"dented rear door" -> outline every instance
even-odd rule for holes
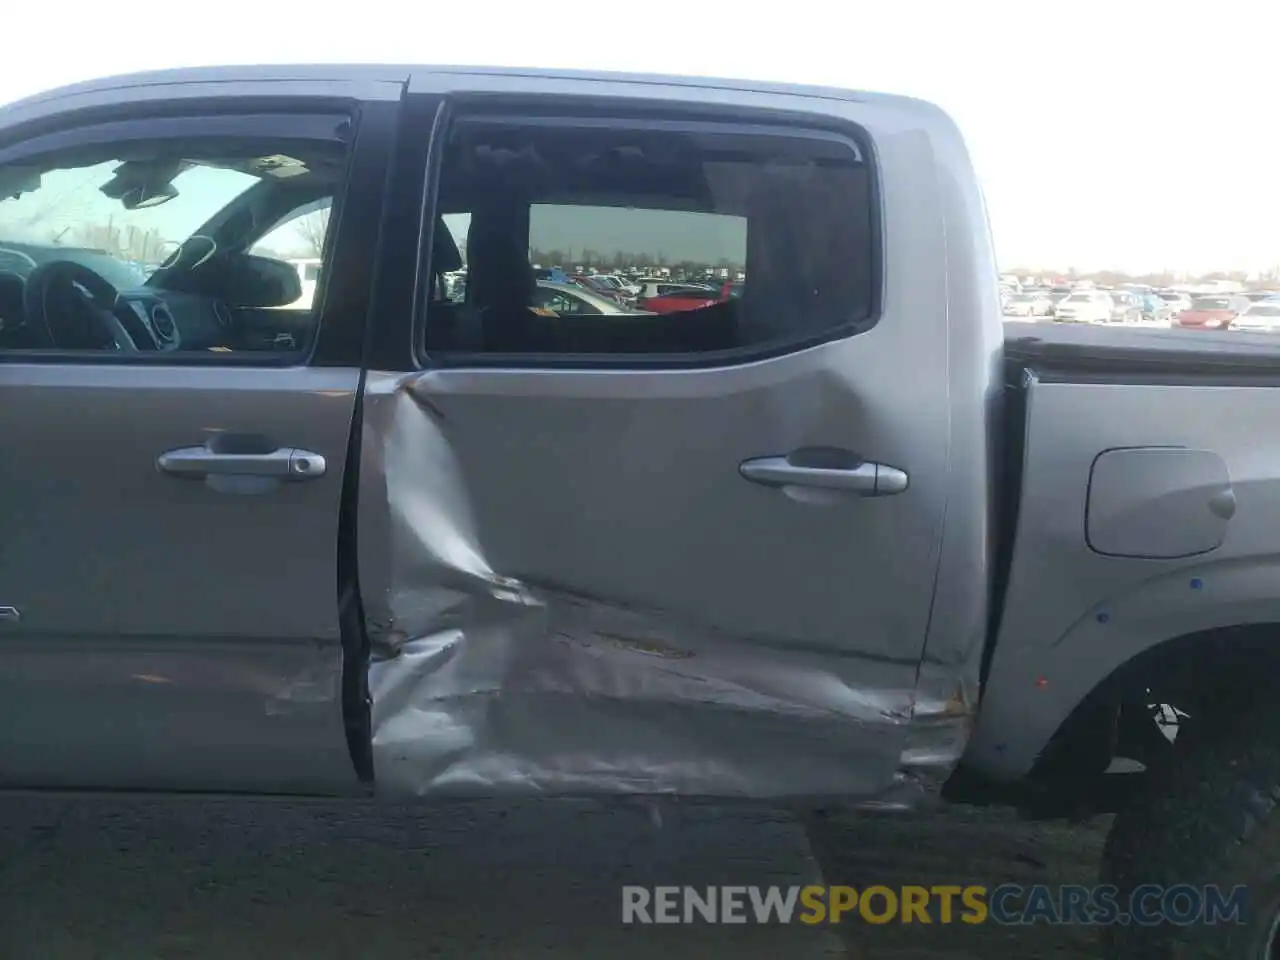
[[[715,127],[711,100],[732,102],[729,119],[808,115],[806,127],[852,138],[868,176],[874,323],[843,335],[724,359],[583,363],[530,355],[500,358],[431,340],[412,364],[369,371],[363,400],[359,540],[361,593],[371,640],[372,756],[380,793],[419,795],[451,793],[674,793],[718,796],[879,795],[895,783],[906,753],[937,568],[948,479],[945,249],[924,117],[893,104],[817,102],[778,94],[568,79],[435,74],[415,80],[421,94],[448,98],[439,137],[477,102],[519,94],[510,109],[545,116],[569,114],[587,97],[596,109],[667,121],[694,112]]]

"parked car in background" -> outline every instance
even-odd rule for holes
[[[1280,297],[1280,291],[1270,290],[1258,290],[1254,291],[1247,291],[1241,295],[1251,302],[1259,302]]]
[[[610,290],[624,297],[632,298],[638,295],[640,291],[639,285],[627,281],[615,275],[599,274],[591,277],[597,287]]]
[[[714,288],[706,285],[689,282],[675,282],[667,280],[641,280],[636,297],[641,300],[666,296],[677,293],[702,292],[713,299],[718,297],[718,291]]]
[[[1051,301],[1052,308],[1049,316],[1053,316],[1059,303],[1067,298],[1073,292],[1070,287],[1062,286],[1053,286],[1046,293],[1047,298]]]
[[[1146,322],[1168,321],[1171,315],[1171,311],[1164,300],[1160,298],[1153,287],[1141,284],[1126,284],[1118,288],[1131,294],[1137,299],[1141,312],[1141,319]]]
[[[1172,325],[1179,328],[1213,330],[1228,329],[1239,314],[1250,303],[1246,298],[1224,295],[1197,296],[1192,299],[1190,306],[1177,314]]]
[[[1054,304],[1044,292],[1014,294],[1003,304],[1003,312],[1006,316],[1027,317],[1033,318],[1049,316],[1053,312]]]
[[[741,298],[745,290],[745,281],[737,281],[723,284],[720,291],[720,298],[723,300]]]
[[[1244,332],[1261,332],[1272,333],[1280,331],[1280,300],[1262,300],[1251,304],[1243,309],[1235,318],[1231,325],[1233,329]]]
[[[1167,304],[1169,312],[1171,318],[1178,313],[1190,308],[1191,304],[1191,297],[1184,292],[1172,290],[1157,291],[1157,295]]]
[[[1143,304],[1138,295],[1128,290],[1107,290],[1112,305],[1111,314],[1109,320],[1114,323],[1138,323],[1142,321],[1144,313]]]
[[[695,309],[714,303],[721,299],[720,292],[709,287],[685,285],[659,285],[660,291],[653,296],[641,296],[634,302],[639,309],[657,313],[670,313]]]
[[[1107,323],[1111,321],[1114,305],[1110,296],[1103,291],[1091,290],[1081,290],[1072,293],[1056,305],[1054,312],[1054,320],[1060,322],[1087,323]]]
[[[1146,321],[1160,323],[1168,323],[1171,319],[1174,311],[1170,304],[1161,297],[1154,291],[1148,291],[1137,295],[1142,307],[1142,318]]]
[[[629,309],[626,305],[613,298],[596,292],[586,287],[571,283],[546,280],[539,280],[530,305],[562,315],[605,315],[636,314],[642,311]]]
[[[599,296],[603,296],[620,305],[629,298],[619,288],[602,281],[600,277],[596,275],[575,274],[569,278],[571,282]]]

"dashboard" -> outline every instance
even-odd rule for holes
[[[121,291],[114,312],[141,351],[207,350],[218,347],[231,348],[237,338],[235,315],[223,301],[196,295],[139,288]]]
[[[223,350],[265,350],[296,349],[299,339],[280,330],[297,328],[297,311],[273,310],[274,317],[263,315],[264,311],[232,309],[226,302],[203,295],[144,287],[120,290],[112,312],[140,352],[155,352]],[[0,268],[0,347],[19,348],[34,346],[23,338],[26,313],[24,301],[26,282],[23,275]]]

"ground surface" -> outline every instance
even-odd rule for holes
[[[700,958],[854,957],[971,959],[1095,957],[1088,932],[1072,929],[971,927],[714,927],[621,927],[620,885],[868,883],[1092,882],[1103,823],[1071,828],[1017,823],[1009,815],[960,808],[937,814],[801,822],[785,812],[684,806],[664,812],[660,827],[641,806],[603,807],[587,804],[471,804],[409,810],[368,805],[224,799],[84,799],[0,797],[0,957],[10,960],[147,960],[151,958],[351,958],[389,960],[436,958]]]

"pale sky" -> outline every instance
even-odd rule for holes
[[[19,3],[5,13],[6,55],[0,61],[0,103],[74,80],[144,69],[226,63],[393,62],[563,67],[742,77],[902,93],[934,101],[951,113],[964,131],[984,186],[1001,266],[1155,269],[1259,269],[1280,263],[1280,149],[1276,109],[1280,97],[1280,5],[1236,0],[1189,4],[1132,0],[1057,2],[934,2],[834,0],[753,5],[743,0],[651,0],[641,3],[540,3],[508,0],[408,4],[403,0],[284,2],[232,0],[151,8],[70,0],[61,4]]]

